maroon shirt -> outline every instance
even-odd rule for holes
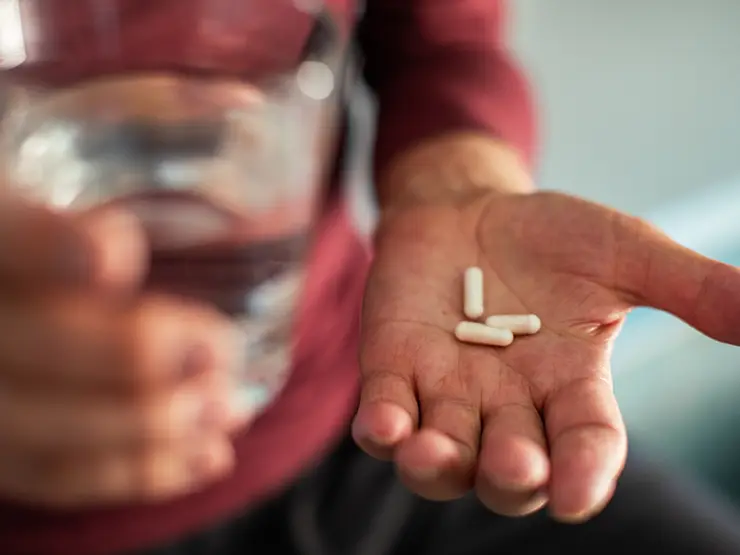
[[[357,354],[360,301],[369,257],[366,248],[355,234],[341,200],[330,203],[319,230],[310,266],[311,270],[299,322],[300,338],[291,379],[279,399],[252,427],[234,440],[239,461],[233,474],[204,491],[166,503],[56,512],[8,503],[0,504],[0,553],[39,555],[104,555],[120,551],[135,550],[173,540],[235,514],[289,484],[302,471],[319,459],[347,430],[356,402],[358,387]],[[369,0],[358,36],[366,59],[366,77],[378,96],[380,109],[375,171],[381,172],[392,156],[421,139],[446,132],[471,130],[488,132],[507,140],[529,158],[533,144],[533,118],[524,81],[506,57],[502,32],[503,2],[494,0]],[[285,38],[306,36],[308,29],[305,20],[265,9],[264,17],[231,18],[233,27],[239,25],[263,38],[244,47],[257,62],[264,55],[273,68],[296,54],[273,48]],[[152,22],[151,34],[146,41],[131,40],[132,48],[159,48],[163,58],[169,54],[164,45],[173,46],[198,18],[182,8],[192,0],[126,0]],[[327,0],[348,32],[353,28],[357,11],[354,0]],[[163,38],[154,32],[165,1],[179,6],[164,16],[172,34]],[[85,0],[46,3],[74,12],[70,4],[93,5]],[[198,4],[217,6],[220,2],[194,2]],[[209,29],[214,36],[224,36],[218,29]],[[207,48],[200,53],[207,61]],[[282,4],[274,0],[264,6]]]

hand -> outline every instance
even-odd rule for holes
[[[584,520],[599,511],[609,501],[625,460],[627,446],[626,433],[612,389],[609,359],[613,342],[630,308],[640,305],[668,311],[714,339],[740,344],[740,271],[682,248],[642,221],[598,205],[557,193],[509,194],[482,192],[451,202],[408,203],[387,213],[379,228],[376,257],[367,288],[361,363],[364,380],[360,407],[353,427],[356,440],[372,456],[394,459],[404,483],[424,497],[441,500],[458,497],[473,487],[486,506],[505,515],[525,515],[548,503],[554,517],[571,522]],[[485,274],[485,301],[487,314],[536,313],[543,321],[543,330],[535,336],[517,338],[509,348],[492,348],[457,343],[452,329],[462,318],[462,273],[470,265],[479,265]]]
[[[0,496],[22,502],[63,508],[132,501],[159,501],[200,488],[230,471],[234,457],[228,435],[230,416],[224,407],[226,395],[225,370],[231,363],[230,327],[220,316],[207,309],[159,296],[132,295],[145,270],[146,244],[135,220],[121,213],[105,213],[71,218],[4,198],[0,209],[0,371]]]

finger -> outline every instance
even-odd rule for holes
[[[77,216],[78,224],[84,237],[88,238],[93,262],[90,279],[92,283],[104,290],[124,290],[131,289],[141,284],[149,267],[149,246],[143,226],[134,214],[117,207],[104,207]]]
[[[6,289],[28,289],[52,287],[78,287],[96,283],[105,286],[118,286],[139,279],[146,269],[146,242],[142,230],[133,216],[117,210],[107,210],[97,214],[74,217],[15,199],[3,198],[0,202],[0,283]]]
[[[510,399],[506,404],[496,406],[485,415],[481,449],[476,479],[476,490],[481,501],[495,513],[507,516],[522,516],[543,508],[548,499],[544,489],[549,479],[550,469],[547,444],[541,418],[535,407],[525,398],[518,403],[512,403]]]
[[[617,287],[626,293],[628,301],[672,313],[700,331],[720,341],[740,345],[740,269],[705,257],[676,243],[644,222],[624,216],[616,227],[617,250],[621,255],[616,262],[617,272]]]
[[[418,409],[412,387],[407,378],[399,374],[372,372],[363,382],[360,404],[352,426],[352,435],[357,444],[370,455],[381,460],[390,460],[397,445],[411,435],[418,419]]]
[[[447,500],[457,498],[468,492],[473,484],[474,473],[478,455],[480,432],[480,394],[466,389],[458,380],[448,380],[433,388],[425,388],[420,383],[419,400],[421,411],[421,430],[402,443],[397,452],[395,459],[401,478],[408,487],[425,498],[436,500]]]
[[[588,519],[604,507],[613,493],[614,485],[625,463],[627,448],[626,433],[620,412],[610,384],[604,379],[593,378],[575,382],[562,388],[546,402],[544,411],[547,434],[550,443],[551,461],[551,476],[548,490],[550,509],[554,517],[567,522],[580,522]]]
[[[3,452],[26,451],[45,454],[104,448],[144,447],[163,442],[172,443],[193,435],[193,430],[218,429],[226,430],[231,418],[227,396],[227,380],[219,379],[216,373],[209,372],[190,379],[180,386],[145,397],[137,396],[103,396],[96,394],[85,396],[48,390],[36,391],[0,388],[0,422],[13,422],[11,426],[0,426],[0,448]]]
[[[44,207],[35,206],[14,197],[4,196],[0,201],[0,274],[4,282],[44,284],[54,283],[78,285],[88,279],[93,263],[91,246],[87,237],[69,218],[59,215]]]
[[[135,450],[107,454],[81,453],[62,459],[26,459],[7,457],[0,458],[0,490],[6,497],[56,508],[76,508],[82,506],[128,502],[160,502],[195,491],[228,474],[234,466],[233,447],[226,436],[218,433],[196,435],[174,445],[162,445],[150,450]]]
[[[381,328],[372,332],[365,331],[361,356],[362,387],[359,408],[354,420],[352,430],[355,441],[370,455],[385,460],[392,458],[396,446],[405,439],[416,429],[419,417],[413,373],[417,363],[414,358],[420,351],[413,346],[413,341],[404,339],[391,328]]]
[[[0,381],[13,381],[38,387],[84,389],[117,388],[135,391],[147,391],[183,378],[188,374],[209,369],[224,373],[232,369],[238,358],[238,335],[228,320],[207,307],[162,296],[151,295],[141,299],[134,307],[113,311],[87,298],[40,301],[33,305],[19,302],[0,311]]]

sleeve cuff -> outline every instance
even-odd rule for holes
[[[534,111],[526,81],[511,61],[501,51],[470,52],[457,50],[426,60],[419,60],[402,74],[398,74],[378,92],[380,110],[375,151],[375,177],[379,177],[398,154],[428,138],[454,132],[480,132],[492,134],[519,150],[527,164],[531,165],[534,155],[536,133]]]

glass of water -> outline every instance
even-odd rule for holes
[[[305,270],[305,258],[333,147],[344,39],[329,12],[320,5],[290,0],[0,0],[0,180],[25,196],[61,211],[82,211],[117,203],[138,214],[152,246],[148,287],[209,302],[235,320],[243,332],[244,360],[234,372],[234,402],[248,411],[263,409],[280,391],[290,366],[293,322]]]

